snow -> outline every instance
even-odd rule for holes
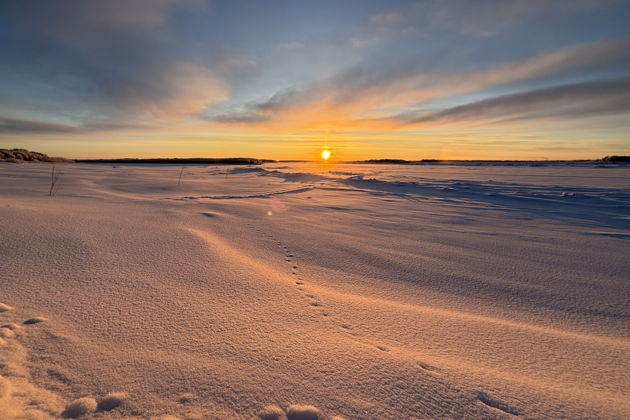
[[[68,405],[66,407],[63,413],[62,412],[62,417],[71,418],[78,418],[95,411],[97,407],[96,399],[89,397],[84,397],[75,400]]]
[[[630,166],[593,164],[471,165],[373,165],[293,163],[248,167],[186,166],[179,184],[181,165],[95,164],[56,164],[60,177],[55,195],[49,197],[50,163],[0,164],[0,253],[3,263],[0,288],[0,418],[138,418],[221,419],[300,418],[388,419],[479,418],[628,418],[630,414],[630,244]]]

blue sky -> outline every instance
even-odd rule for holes
[[[82,0],[4,0],[0,2],[0,147],[24,147],[65,156],[188,156],[251,155],[276,158],[306,158],[324,147],[333,148],[338,157],[406,157],[534,159],[599,157],[606,154],[630,152],[630,1],[545,1],[533,0],[322,1]]]

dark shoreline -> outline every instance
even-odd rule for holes
[[[68,159],[57,157],[50,157],[45,154],[24,149],[0,149],[0,161],[16,163],[27,162],[46,162],[57,163],[68,162],[99,164],[164,164],[239,165],[261,165],[267,163],[298,163],[309,162],[302,160],[277,160],[242,157],[226,158],[113,158],[105,159]],[[406,165],[462,165],[517,166],[532,166],[578,164],[621,164],[630,163],[630,155],[611,155],[598,159],[560,160],[449,160],[431,159],[411,160],[387,158],[352,161],[342,161],[337,163],[354,164]]]
[[[415,160],[393,159],[374,159],[343,162],[350,164],[409,165],[465,165],[512,166],[552,165],[575,164],[619,164],[630,163],[630,157],[626,156],[609,156],[599,159],[560,160],[449,160],[429,159]]]
[[[146,159],[140,158],[122,158],[118,159],[75,159],[74,162],[79,163],[92,163],[115,164],[200,164],[214,164],[237,165],[260,165],[264,163],[270,163],[275,161],[266,159],[246,158],[150,158]]]

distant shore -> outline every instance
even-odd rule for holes
[[[61,157],[50,157],[46,154],[22,149],[0,149],[0,160],[13,163],[32,162],[66,162],[108,164],[208,164],[217,165],[221,164],[230,165],[261,165],[265,163],[305,163],[310,161],[302,160],[278,160],[243,157],[223,158],[207,158],[203,157],[193,158],[116,158],[94,159],[68,159]],[[496,165],[519,166],[566,164],[620,163],[630,163],[630,156],[624,155],[612,155],[597,159],[565,160],[451,160],[431,159],[411,160],[387,158],[349,161],[340,161],[336,163],[353,164],[409,165]]]
[[[393,159],[375,159],[351,161],[345,162],[351,164],[370,164],[393,165],[507,165],[511,166],[539,164],[575,164],[586,163],[590,164],[595,163],[630,163],[630,156],[607,156],[600,159],[561,160],[451,160],[429,159],[415,160]]]
[[[272,160],[252,158],[150,158],[146,159],[140,158],[123,158],[119,159],[75,159],[75,163],[104,163],[108,164],[117,163],[129,163],[152,164],[211,164],[244,165],[260,165],[264,163],[276,162]]]

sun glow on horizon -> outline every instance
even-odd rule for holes
[[[321,157],[323,160],[327,160],[330,159],[331,155],[331,151],[327,149],[326,149],[321,152]]]

